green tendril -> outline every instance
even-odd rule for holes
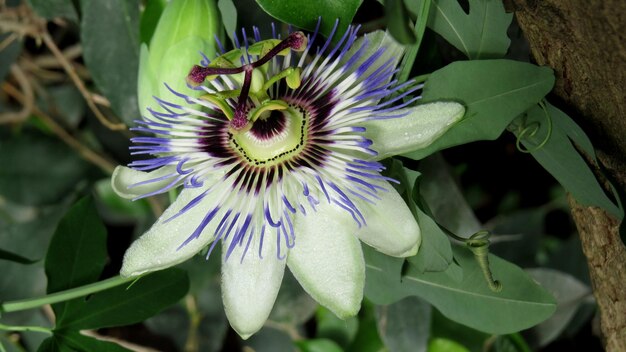
[[[495,292],[500,292],[502,289],[502,284],[498,281],[494,279],[491,271],[488,257],[490,241],[489,240],[491,233],[485,230],[480,231],[467,238],[461,237],[442,227],[441,227],[447,235],[458,241],[463,242],[472,252],[483,273],[484,276],[490,289]]]
[[[492,235],[487,231],[480,231],[472,235],[469,239],[465,239],[465,243],[472,252],[481,269],[490,289],[495,292],[500,292],[502,289],[502,285],[498,280],[494,280],[490,267],[488,256],[490,243],[489,238]]]
[[[545,146],[549,140],[552,134],[553,126],[552,119],[548,111],[544,102],[540,101],[538,104],[541,108],[548,123],[547,126],[547,131],[546,135],[542,141],[538,145],[531,149],[528,149],[522,146],[522,140],[529,140],[537,135],[541,127],[540,123],[536,121],[526,124],[527,116],[524,116],[522,123],[519,127],[517,135],[516,143],[516,147],[520,152],[525,153],[531,153],[537,151]]]

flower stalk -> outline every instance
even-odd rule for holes
[[[111,278],[86,285],[38,297],[26,299],[3,302],[0,306],[0,313],[7,313],[37,308],[48,304],[52,304],[66,301],[77,298],[82,297],[121,285],[138,279],[135,277],[131,278],[116,276]]]

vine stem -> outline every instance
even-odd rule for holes
[[[124,278],[120,276],[116,276],[111,278],[90,284],[50,294],[39,297],[5,302],[0,305],[0,312],[5,313],[37,308],[49,304],[57,303],[81,297],[115,287],[125,283],[133,281],[137,279],[137,277]]]
[[[31,331],[45,333],[51,335],[52,335],[52,331],[49,329],[44,327],[36,326],[12,326],[8,325],[0,324],[0,330],[12,331],[16,332],[25,331]]]
[[[407,47],[407,52],[403,58],[400,71],[397,78],[400,83],[407,81],[421,45],[422,40],[424,35],[429,16],[431,3],[432,0],[423,0],[421,10],[417,15],[419,16],[414,29],[417,39],[416,43]]]

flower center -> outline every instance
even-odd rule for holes
[[[274,165],[292,157],[294,154],[298,154],[303,148],[306,140],[307,126],[307,115],[304,109],[290,106],[283,110],[273,110],[268,113],[268,116],[260,117],[253,123],[251,128],[244,133],[229,133],[229,139],[232,147],[245,159],[250,163],[256,166],[269,166]]]

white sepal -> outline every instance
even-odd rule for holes
[[[395,155],[401,154],[424,148],[443,135],[452,125],[463,117],[465,112],[464,106],[455,102],[435,102],[397,110],[387,114],[393,116],[407,114],[401,118],[385,119],[385,115],[376,116],[380,119],[372,119],[359,125],[366,128],[365,137],[373,141],[372,149],[376,150],[379,154],[373,158],[379,160]]]
[[[305,290],[310,295],[318,302],[343,319],[357,314],[360,308],[363,295],[365,272],[364,260],[359,241],[354,234],[357,227],[356,223],[348,213],[331,204],[323,203],[318,205],[316,212],[308,212],[306,216],[300,215],[296,216],[294,225],[296,234],[295,247],[290,250],[287,262],[288,267]]]
[[[405,202],[394,188],[390,184],[385,192],[379,192],[378,195],[381,199],[372,204],[364,202],[358,206],[367,222],[367,226],[363,226],[355,232],[360,240],[381,252],[388,255],[398,257],[408,257],[416,254],[421,242],[421,234],[420,229],[414,217]]]
[[[204,218],[214,207],[215,201],[210,193],[197,204],[180,216],[168,221],[192,200],[207,188],[185,188],[176,199],[146,233],[132,243],[130,247],[125,253],[120,275],[125,277],[136,276],[149,272],[160,270],[176,265],[190,258],[203,249],[214,240],[214,233],[219,221],[212,221],[204,228],[199,237],[191,240],[185,245],[180,247],[198,227]]]
[[[165,166],[150,172],[145,172],[139,171],[123,166],[117,166],[114,171],[111,180],[112,188],[116,194],[125,199],[132,199],[159,190],[168,185],[179,176],[174,166]],[[158,179],[166,176],[172,176],[162,180]],[[158,180],[153,182],[148,182],[152,180]]]
[[[254,238],[247,253],[243,256],[246,243],[235,248],[229,258],[222,263],[222,296],[226,314],[232,327],[244,340],[262,328],[272,309],[282,282],[286,261],[277,258],[275,244],[269,241],[263,245],[263,258],[259,258],[258,239]],[[222,253],[225,254],[230,243],[223,245]]]

